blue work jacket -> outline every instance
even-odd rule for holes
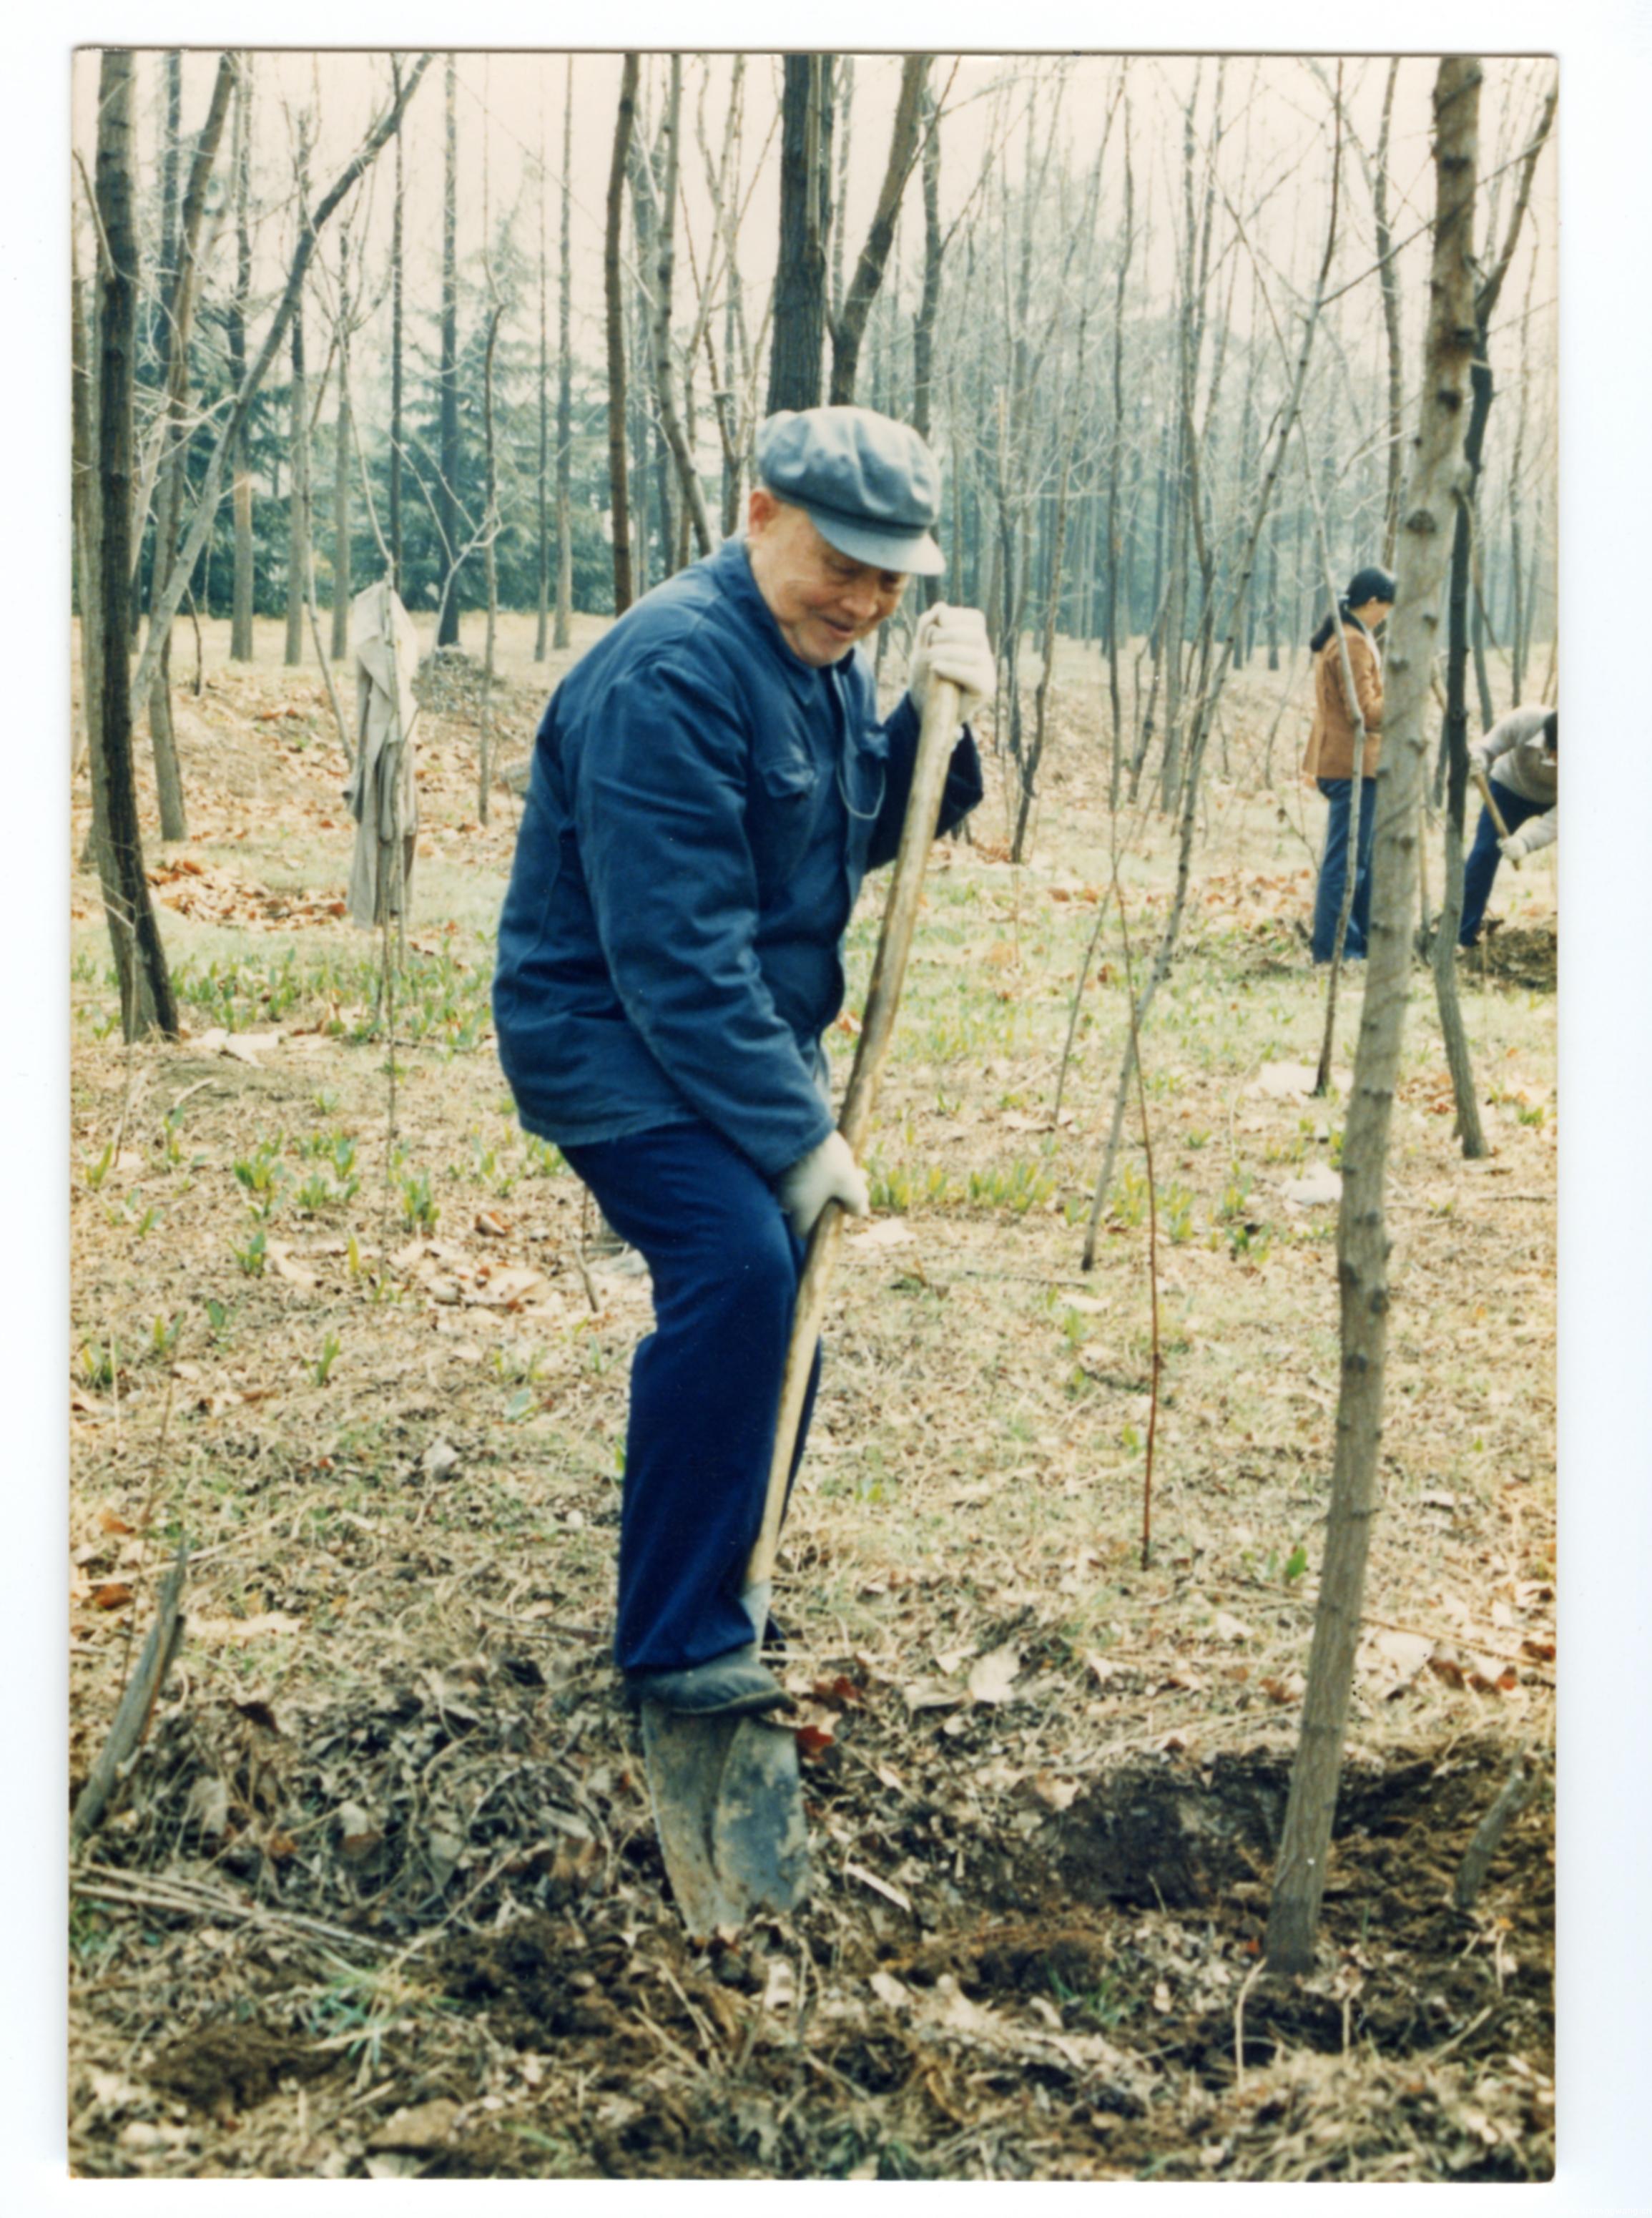
[[[908,696],[880,723],[870,660],[858,647],[824,670],[807,666],[789,648],[753,580],[744,542],[733,540],[645,596],[568,672],[541,720],[499,935],[493,1002],[500,1057],[526,1128],[556,1143],[578,1147],[696,1118],[719,1130],[771,1179],[824,1138],[833,1125],[820,1038],[843,1004],[841,940],[864,873],[897,852],[919,726]],[[942,828],[958,823],[982,796],[980,759],[967,730],[953,752],[943,806]]]

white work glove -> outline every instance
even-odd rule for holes
[[[1523,858],[1531,852],[1525,830],[1522,828],[1499,839],[1498,844],[1500,855],[1517,867]]]
[[[984,697],[994,691],[997,666],[981,611],[938,603],[920,617],[915,629],[908,687],[914,706],[921,716],[931,674],[956,684],[961,692],[960,721],[967,723]]]
[[[782,1174],[777,1182],[777,1196],[799,1240],[806,1240],[827,1201],[837,1200],[851,1216],[865,1217],[870,1212],[867,1181],[843,1135],[835,1130]]]

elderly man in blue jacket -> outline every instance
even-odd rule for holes
[[[562,680],[543,716],[501,928],[493,1001],[501,1058],[526,1128],[554,1142],[651,1269],[656,1323],[633,1360],[620,1546],[616,1659],[634,1695],[686,1714],[755,1714],[789,1702],[761,1657],[767,1599],[742,1594],[742,1572],[760,1521],[804,1241],[828,1200],[864,1215],[865,1180],[834,1124],[821,1037],[843,1004],[842,938],[864,874],[897,852],[926,687],[937,677],[959,685],[967,715],[993,681],[993,660],[979,612],[938,604],[918,622],[907,693],[882,721],[864,640],[895,610],[909,575],[938,573],[939,469],[917,432],[872,411],[836,406],[771,417],[761,430],[745,533],[643,597]],[[955,826],[981,797],[981,764],[966,724],[950,764],[942,827]]]

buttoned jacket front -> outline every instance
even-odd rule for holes
[[[840,942],[864,873],[897,852],[915,754],[919,720],[907,696],[880,722],[871,663],[862,647],[821,670],[794,655],[756,586],[744,542],[736,538],[644,597],[569,671],[541,721],[500,934],[493,1002],[501,1061],[528,1129],[572,1147],[697,1117],[717,1129],[772,1178],[822,1139],[832,1125],[820,1038],[843,1006]],[[952,753],[941,828],[958,823],[982,795],[979,759],[967,731]]]

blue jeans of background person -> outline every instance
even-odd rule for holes
[[[803,1251],[770,1185],[746,1157],[704,1123],[678,1124],[562,1151],[614,1227],[646,1257],[652,1276],[656,1326],[634,1355],[621,1523],[616,1659],[624,1671],[683,1670],[751,1642],[754,1633],[740,1602],[745,1565],[761,1521]],[[801,1459],[819,1373],[818,1349],[792,1466]]]
[[[1463,904],[1458,934],[1458,945],[1467,947],[1476,945],[1483,916],[1501,858],[1496,829],[1488,810],[1482,806],[1473,845],[1465,866]],[[1510,833],[1515,831],[1531,816],[1544,813],[1549,804],[1530,801],[1519,796],[1494,778],[1490,780],[1500,812]]]
[[[1326,842],[1318,881],[1312,932],[1312,956],[1315,963],[1330,962],[1333,954],[1337,920],[1342,901],[1347,867],[1349,821],[1352,779],[1321,779],[1317,783],[1329,806]],[[1370,895],[1370,864],[1375,831],[1377,778],[1362,779],[1355,891],[1344,941],[1344,958],[1362,958],[1366,952]]]

